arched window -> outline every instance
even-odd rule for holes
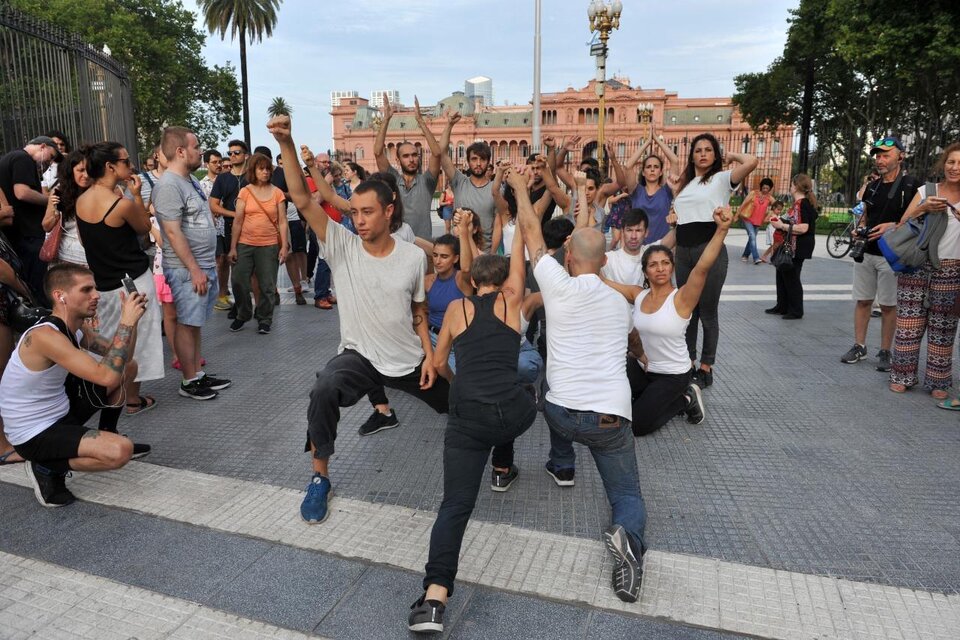
[[[580,124],[584,124],[586,123],[585,114],[585,110],[583,109],[579,109],[578,112],[578,123]]]
[[[457,158],[460,162],[465,159],[465,146],[462,141],[458,143],[457,150]]]
[[[359,145],[355,148],[354,155],[355,160],[360,160],[364,158],[364,150],[362,146]]]
[[[750,139],[749,135],[743,137],[742,153],[749,154],[750,152]]]
[[[765,140],[762,139],[757,141],[757,154],[756,154],[758,158],[763,158],[765,151]]]

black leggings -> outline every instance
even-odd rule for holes
[[[701,364],[714,365],[719,335],[719,322],[718,311],[720,295],[726,277],[728,265],[728,256],[725,246],[709,271],[698,305],[693,311],[686,333],[686,341],[691,360],[697,360],[697,341],[699,324],[703,324],[703,346],[700,360]],[[677,246],[675,250],[677,286],[681,287],[686,283],[694,267],[700,258],[707,243],[692,247]]]
[[[688,401],[684,394],[690,382],[691,371],[680,374],[662,374],[645,372],[634,358],[630,357],[627,361],[627,373],[630,384],[633,404],[633,418],[632,427],[635,436],[643,436],[654,432],[687,407]]]

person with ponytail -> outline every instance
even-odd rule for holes
[[[137,291],[144,296],[146,308],[144,316],[139,324],[134,354],[139,366],[136,379],[124,380],[127,414],[132,415],[153,408],[157,403],[153,397],[140,395],[140,385],[144,381],[164,378],[164,361],[161,330],[162,313],[157,298],[150,258],[140,246],[139,236],[149,233],[152,227],[149,214],[141,197],[141,177],[132,170],[130,154],[119,142],[103,142],[82,148],[90,186],[76,201],[77,227],[100,298],[97,313],[101,334],[110,335],[115,331],[120,319],[122,304],[120,293],[124,290],[123,280],[128,277],[133,280]],[[125,186],[132,195],[132,199],[119,194]]]
[[[804,260],[812,258],[815,241],[815,225],[818,214],[816,208],[817,203],[812,180],[807,174],[798,174],[791,180],[791,192],[795,203],[783,217],[789,218],[790,223],[786,223],[778,218],[771,218],[770,224],[776,229],[786,233],[784,242],[791,242],[794,250],[793,269],[776,269],[776,282],[777,302],[775,306],[764,311],[768,314],[782,315],[783,319],[790,320],[802,318],[804,312],[803,305],[803,289],[800,278]]]

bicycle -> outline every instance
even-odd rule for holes
[[[834,223],[827,235],[826,242],[826,248],[829,255],[835,258],[843,258],[849,253],[852,247],[853,239],[853,232],[856,228],[858,217],[852,210],[849,213],[849,219],[846,223],[840,222]]]

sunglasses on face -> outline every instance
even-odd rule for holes
[[[124,164],[129,167],[131,164],[131,162],[129,158],[119,158],[113,162],[115,163],[113,164]]]
[[[243,154],[245,152],[238,150],[232,150],[227,153],[231,156],[238,156]]]

